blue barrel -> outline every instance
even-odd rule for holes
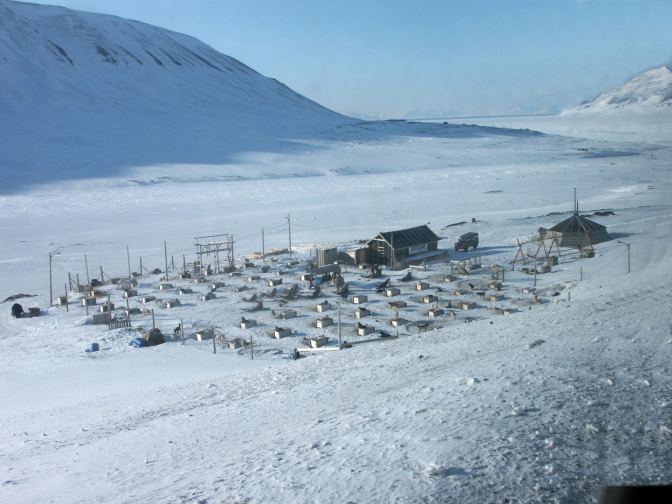
[[[90,350],[91,352],[95,352],[99,351],[99,344],[95,342],[92,342],[90,346]]]

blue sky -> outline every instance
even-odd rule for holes
[[[620,84],[643,70],[672,62],[672,0],[251,0],[62,0],[42,2],[132,18],[195,36],[220,51],[237,58],[262,73],[282,81],[300,93],[342,113],[371,117],[415,117],[554,112]]]

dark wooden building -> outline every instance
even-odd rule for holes
[[[439,238],[427,225],[415,227],[396,231],[382,232],[366,243],[369,250],[369,259],[372,264],[386,265],[394,270],[404,267],[416,256],[421,256],[433,251],[437,251]]]
[[[606,227],[591,220],[581,215],[576,211],[570,217],[554,226],[545,232],[546,237],[556,236],[558,241],[558,246],[565,247],[590,248],[595,244],[610,240]]]

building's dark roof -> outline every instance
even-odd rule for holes
[[[438,242],[440,238],[426,225],[423,225],[407,229],[380,233],[373,239],[381,239],[385,241],[396,249],[404,248],[416,245],[424,244],[432,242]]]
[[[552,231],[562,233],[591,233],[606,232],[608,228],[576,213],[573,213],[570,217],[552,227],[549,231]]]

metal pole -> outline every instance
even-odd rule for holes
[[[291,230],[291,223],[290,214],[287,215],[288,224],[289,244],[289,254],[291,257],[292,251]]]
[[[86,271],[87,277],[87,283],[90,288],[90,278],[89,276],[88,261],[86,253],[84,256],[85,260]]]
[[[53,304],[53,297],[52,276],[52,254],[53,253],[49,252],[49,280],[50,290],[49,294],[50,298],[50,302],[49,306],[51,307]]]
[[[126,246],[127,255],[128,273],[129,281],[132,277],[131,270],[130,255],[129,248],[130,247]]]
[[[265,261],[265,242],[264,229],[263,226],[261,230],[262,234],[262,261]]]
[[[167,251],[167,245],[165,240],[164,243],[164,249],[165,269],[165,280],[168,280],[168,270]]]

